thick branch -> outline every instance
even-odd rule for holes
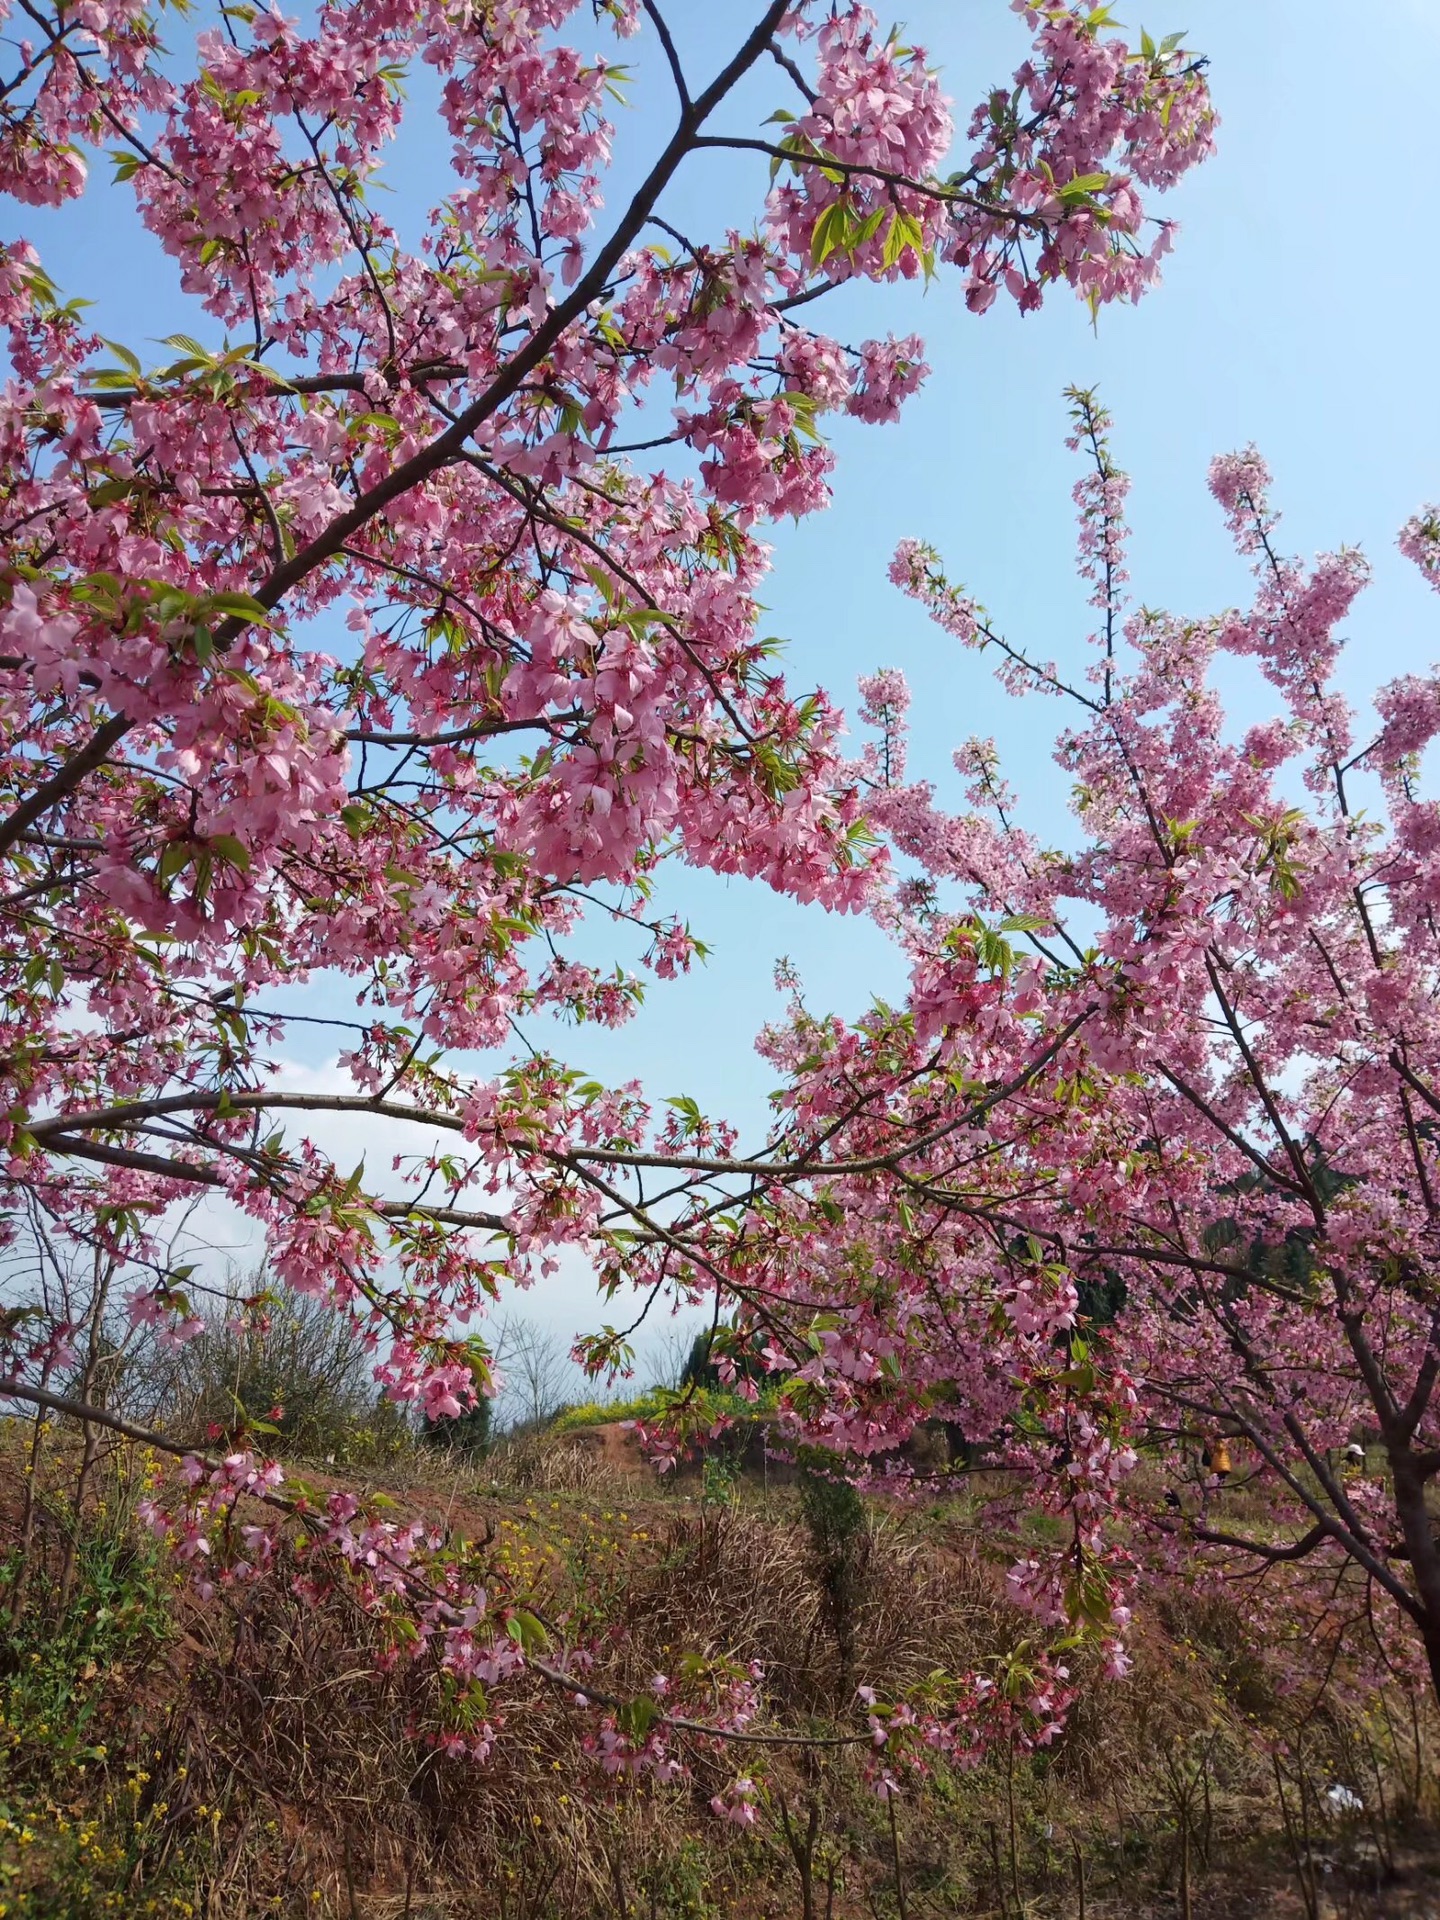
[[[1280,1547],[1192,1524],[1190,1530],[1194,1537],[1209,1544],[1218,1545],[1246,1552],[1270,1562],[1296,1561],[1307,1556],[1326,1539],[1334,1537],[1332,1531],[1320,1521],[1298,1540],[1284,1547]]]
[[[639,1169],[690,1170],[712,1175],[733,1174],[783,1181],[881,1171],[925,1151],[962,1127],[978,1124],[992,1110],[1025,1088],[1097,1009],[1092,1005],[1073,1018],[1034,1060],[1009,1081],[917,1141],[900,1145],[892,1152],[828,1162],[801,1156],[793,1161],[674,1155],[595,1147],[537,1150],[555,1164],[572,1165],[589,1162]],[[162,1115],[187,1112],[277,1110],[355,1112],[458,1132],[466,1125],[460,1115],[365,1096],[322,1093],[307,1094],[242,1090],[199,1090],[32,1120],[25,1128],[36,1141],[58,1152],[73,1151],[73,1136],[81,1132],[122,1129]]]
[[[511,398],[604,289],[614,269],[638,237],[656,204],[696,142],[699,128],[764,52],[786,11],[788,0],[771,0],[758,24],[712,84],[682,112],[676,131],[610,237],[565,300],[554,309],[483,394],[462,411],[445,431],[389,472],[313,540],[271,571],[253,595],[267,609],[275,609],[292,589],[339,552],[347,540],[398,499],[460,456],[469,437]],[[0,827],[0,852],[87,777],[130,728],[128,718],[117,713]],[[224,643],[244,628],[243,620],[222,622],[215,639]]]
[[[92,772],[99,767],[128,730],[131,723],[124,714],[115,714],[98,728],[87,743],[60,766],[53,775],[33,791],[0,826],[0,853],[4,853],[54,806],[63,800]]]

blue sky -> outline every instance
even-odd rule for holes
[[[1079,646],[1090,623],[1071,565],[1073,458],[1063,450],[1065,384],[1097,384],[1115,419],[1115,454],[1134,479],[1132,569],[1137,599],[1202,614],[1244,598],[1247,582],[1204,487],[1210,456],[1254,440],[1272,465],[1287,547],[1306,552],[1351,541],[1368,549],[1376,576],[1353,621],[1344,678],[1358,697],[1395,672],[1425,669],[1437,652],[1435,601],[1393,549],[1397,527],[1423,501],[1440,498],[1440,438],[1437,434],[1434,83],[1440,59],[1440,0],[1148,0],[1115,5],[1132,32],[1182,29],[1210,61],[1221,124],[1218,154],[1163,203],[1183,224],[1162,285],[1135,309],[1107,309],[1093,333],[1087,311],[1060,290],[1026,320],[1001,307],[972,319],[951,276],[929,289],[846,289],[818,322],[846,336],[919,330],[934,374],[897,426],[840,426],[832,509],[777,530],[766,630],[789,637],[792,682],[822,683],[849,703],[857,673],[897,664],[915,690],[913,771],[953,790],[949,753],[968,734],[996,734],[1028,822],[1056,842],[1068,837],[1065,795],[1047,745],[1057,708],[1005,700],[982,659],[959,650],[886,582],[887,561],[901,536],[929,539],[1008,632],[1053,658]],[[779,954],[797,962],[814,1004],[852,1013],[902,984],[897,959],[874,928],[780,901],[751,884],[681,873],[667,892],[716,952],[689,981],[654,988],[642,1016],[622,1033],[560,1036],[575,1060],[602,1078],[641,1077],[658,1096],[684,1092],[758,1130],[770,1077],[750,1042],[779,1004],[770,979]],[[66,290],[96,300],[95,324],[133,347],[180,328],[213,340],[214,325],[178,292],[172,267],[140,231],[102,161],[82,207],[51,215],[20,208],[16,221]],[[987,86],[1006,78],[1024,49],[1024,30],[1002,0],[925,0],[904,10],[907,37],[928,47],[963,118]],[[765,163],[715,155],[688,173],[667,211],[699,233],[749,221],[764,189]],[[668,129],[672,99],[645,37],[624,50],[635,70],[631,109],[621,113],[614,203]],[[667,10],[691,70],[703,78],[743,34],[756,8],[733,0],[671,0]],[[411,89],[417,110],[390,173],[401,215],[433,194],[446,155],[424,78]],[[745,134],[786,98],[782,76],[765,68],[720,122]],[[1246,723],[1265,711],[1263,690],[1237,673],[1232,686]],[[323,1063],[300,1029],[293,1054],[308,1069]],[[574,1310],[568,1291],[553,1304],[560,1319]]]
[[[1368,0],[1363,9],[1322,0],[1146,0],[1143,14],[1125,0],[1114,9],[1133,31],[1188,29],[1191,44],[1208,54],[1222,123],[1217,154],[1163,203],[1184,225],[1161,286],[1134,309],[1108,308],[1093,332],[1088,313],[1060,290],[1029,318],[998,306],[978,321],[966,312],[954,278],[919,289],[849,288],[821,323],[842,333],[919,330],[934,374],[897,426],[841,426],[832,508],[776,532],[767,628],[790,637],[791,673],[850,698],[856,675],[883,663],[902,666],[915,693],[913,770],[954,791],[950,751],[971,733],[997,735],[1029,821],[1057,841],[1069,832],[1064,785],[1048,754],[1057,706],[1006,699],[982,658],[959,649],[888,583],[885,568],[900,537],[931,539],[1006,630],[1052,658],[1080,645],[1091,621],[1071,565],[1075,459],[1063,449],[1065,384],[1096,384],[1115,417],[1115,455],[1133,477],[1132,583],[1138,600],[1204,614],[1245,598],[1248,582],[1204,485],[1211,456],[1254,440],[1273,466],[1285,540],[1298,552],[1357,542],[1369,551],[1376,577],[1352,624],[1345,676],[1357,698],[1394,672],[1423,669],[1438,652],[1435,598],[1393,548],[1396,529],[1421,501],[1440,497],[1434,345],[1440,274],[1426,236],[1434,164],[1432,84],[1440,57],[1440,6],[1429,0]],[[753,885],[688,875],[675,891],[716,954],[690,982],[656,990],[638,1023],[617,1036],[575,1036],[589,1064],[606,1073],[640,1072],[661,1093],[689,1091],[712,1107],[760,1122],[770,1074],[749,1050],[752,1033],[778,1008],[769,973],[778,953],[795,958],[816,1004],[852,1013],[901,983],[896,957],[873,928],[779,901]],[[1000,0],[930,0],[904,10],[907,37],[925,44],[963,110],[1019,57],[1023,30]],[[746,9],[680,3],[672,15],[713,58]],[[689,191],[697,222],[714,203],[715,175],[742,194],[747,171],[726,161]],[[1246,722],[1266,709],[1264,688],[1236,670],[1233,690]],[[761,74],[751,92],[759,118],[781,100],[776,76]],[[653,81],[636,125],[621,128],[621,159],[655,114]]]

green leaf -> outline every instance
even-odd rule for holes
[[[256,624],[274,626],[274,621],[270,611],[259,601],[248,594],[233,592],[221,592],[207,595],[202,605],[208,610]]]
[[[546,1651],[549,1646],[549,1636],[542,1622],[532,1613],[524,1609],[517,1609],[506,1622],[506,1631],[510,1638],[527,1654]]]
[[[629,627],[637,633],[642,633],[648,626],[657,622],[667,623],[670,617],[655,608],[643,608],[628,611],[618,615],[619,622]]]
[[[94,509],[102,509],[131,497],[136,491],[135,480],[127,478],[116,478],[101,483],[88,494],[88,505]],[[108,379],[103,372],[96,376],[94,384],[100,387],[107,387],[118,383]],[[129,385],[129,377],[121,375],[121,384]]]
[[[661,1716],[661,1708],[653,1697],[641,1695],[624,1704],[616,1713],[617,1726],[628,1738],[637,1743],[642,1742]]]
[[[230,833],[212,836],[209,843],[213,850],[230,865],[243,873],[248,873],[251,865],[250,854],[244,843]]]
[[[850,216],[844,200],[837,200],[822,212],[816,222],[811,235],[811,262],[818,267],[842,244],[850,223]]]
[[[583,567],[586,574],[608,605],[618,605],[624,590],[608,570],[597,565],[588,563]]]
[[[896,266],[907,249],[912,249],[921,257],[925,252],[923,232],[917,220],[911,216],[896,211],[893,215],[887,232],[882,254],[882,266],[886,269]]]
[[[203,365],[209,366],[215,364],[215,358],[209,350],[191,336],[183,334],[176,334],[165,337],[160,343],[193,358]]]
[[[192,843],[171,840],[162,850],[157,867],[157,876],[162,886],[189,867],[196,858],[197,850]]]
[[[143,374],[142,363],[132,351],[121,344],[106,339],[104,343],[138,379]]]
[[[1068,1369],[1057,1376],[1057,1384],[1063,1387],[1072,1388],[1081,1393],[1088,1394],[1094,1391],[1096,1378],[1093,1366],[1087,1361]]]
[[[883,203],[876,207],[859,228],[854,243],[857,248],[872,239],[879,229],[889,210]]]
[[[665,1103],[681,1115],[684,1123],[682,1130],[687,1135],[696,1132],[702,1124],[703,1116],[698,1103],[690,1096],[676,1096],[668,1099]]]

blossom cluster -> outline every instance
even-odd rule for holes
[[[23,237],[0,245],[0,502],[7,541],[0,578],[0,1116],[0,1234],[31,1230],[121,1276],[135,1338],[172,1345],[207,1335],[215,1276],[175,1265],[174,1210],[199,1194],[225,1199],[264,1236],[268,1289],[323,1301],[370,1357],[377,1389],[426,1420],[454,1418],[495,1386],[482,1318],[503,1290],[549,1280],[563,1258],[678,1300],[741,1303],[780,1287],[773,1352],[798,1426],[882,1471],[940,1377],[912,1360],[950,1313],[996,1326],[962,1371],[986,1417],[1047,1383],[1074,1304],[1039,1261],[1015,1286],[946,1233],[912,1261],[881,1179],[833,1218],[766,1174],[733,1212],[705,1176],[742,1163],[734,1131],[693,1106],[599,1085],[531,1040],[531,1016],[613,1026],[704,950],[659,894],[670,857],[840,912],[893,912],[915,940],[925,916],[892,908],[886,834],[950,875],[987,868],[996,845],[904,784],[902,691],[887,678],[867,696],[886,745],[852,763],[835,701],[788,678],[760,624],[773,522],[827,503],[830,416],[889,423],[926,379],[923,341],[881,333],[851,345],[813,325],[834,285],[958,270],[972,309],[1066,285],[1092,304],[1143,292],[1170,235],[1145,209],[1212,145],[1203,66],[1176,41],[1134,48],[1083,5],[1026,5],[1031,44],[1012,85],[981,100],[960,163],[938,76],[860,7],[770,4],[703,88],[675,57],[681,119],[621,208],[605,213],[614,101],[628,85],[609,31],[638,31],[640,9],[563,0],[325,0],[305,12],[236,7],[183,44],[144,0],[35,0],[0,86],[0,193],[64,211],[105,149],[112,197],[132,208],[195,319],[158,347],[104,340]],[[484,1754],[504,1717],[473,1697],[535,1665],[516,1615],[424,1535],[336,1494],[323,1511],[284,1491],[243,1419],[220,1460],[189,1462],[150,1518],[208,1589],[266,1566],[286,1525],[305,1539],[304,1590],[342,1582],[456,1682],[456,1750]],[[935,920],[945,957],[914,955],[925,1002],[897,1057],[938,1042],[961,1080],[1006,1074],[1034,1019],[972,927]],[[874,1026],[775,1041],[788,1074],[815,1053],[782,1117],[808,1138],[843,1138],[855,1064],[885,1036]],[[423,67],[433,79],[448,160],[412,233],[384,214],[384,167],[416,120],[405,86]],[[742,221],[685,233],[672,183],[710,146],[760,159],[762,183]],[[71,1349],[71,1316],[6,1329],[5,1390],[44,1394]],[[366,1114],[396,1165],[335,1166],[299,1115]],[[328,1088],[298,1091],[276,1067],[299,1020],[326,1022],[338,1006]],[[745,78],[772,58],[791,105],[774,140],[729,132]],[[606,1762],[665,1767],[666,1734],[616,1719]],[[672,1198],[655,1212],[626,1156],[676,1168]],[[625,1367],[626,1336],[608,1329],[581,1348],[597,1371]],[[594,957],[596,925],[633,944],[611,967]],[[983,638],[980,616],[953,604],[953,629]],[[931,1123],[921,1080],[905,1119]],[[973,1017],[973,1049],[947,1034]]]

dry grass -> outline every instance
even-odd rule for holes
[[[761,1756],[691,1744],[688,1777],[670,1788],[608,1779],[585,1748],[594,1722],[539,1681],[505,1691],[505,1722],[488,1765],[446,1759],[423,1742],[443,1684],[422,1662],[377,1672],[374,1625],[341,1596],[314,1607],[293,1594],[287,1569],[201,1608],[131,1546],[127,1506],[143,1469],[121,1450],[107,1463],[103,1506],[83,1522],[148,1624],[81,1662],[52,1603],[67,1523],[62,1499],[44,1507],[18,1643],[55,1657],[74,1713],[84,1701],[90,1761],[54,1742],[49,1710],[11,1657],[5,1676],[13,1737],[0,1781],[0,1802],[43,1828],[27,1849],[0,1833],[0,1906],[30,1920],[82,1920],[106,1912],[235,1917],[317,1914],[344,1920],[799,1920],[805,1834],[816,1920],[888,1920],[898,1915],[895,1846],[911,1920],[952,1914],[1038,1916],[1075,1913],[1077,1856],[1085,1862],[1089,1919],[1176,1912],[1185,1828],[1197,1915],[1302,1912],[1297,1870],[1284,1836],[1268,1746],[1295,1736],[1294,1708],[1234,1603],[1181,1595],[1140,1622],[1136,1671],[1125,1684],[1087,1687],[1055,1752],[911,1783],[892,1829],[853,1749],[792,1748],[765,1753],[763,1817],[751,1835],[714,1821],[707,1799]],[[488,1546],[494,1579],[598,1650],[597,1685],[625,1694],[688,1651],[763,1665],[769,1724],[821,1732],[848,1725],[857,1682],[899,1693],[941,1665],[962,1670],[1007,1652],[1023,1630],[966,1509],[867,1507],[847,1548],[844,1621],[793,1490],[713,1501],[648,1491],[589,1446],[513,1455],[498,1486],[495,1465],[429,1464],[396,1498]],[[1381,1707],[1334,1699],[1312,1712],[1282,1784],[1311,1829],[1306,1855],[1336,1914],[1420,1914],[1402,1880],[1415,1813],[1424,1813],[1436,1729],[1421,1721],[1418,1769],[1406,1704],[1396,1691]],[[79,1873],[69,1809],[94,1821],[115,1862]],[[1323,1795],[1337,1781],[1357,1789],[1364,1811],[1337,1815]],[[14,1529],[14,1499],[0,1505],[0,1531]]]

